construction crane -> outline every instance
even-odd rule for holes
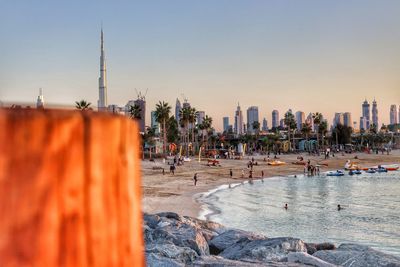
[[[137,93],[137,98],[144,101],[148,91],[148,87],[146,90],[144,94],[143,95],[142,91],[138,91],[135,87],[136,95]]]

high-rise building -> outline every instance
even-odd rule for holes
[[[229,122],[229,117],[223,117],[223,131],[226,132],[229,130],[229,125],[230,127]]]
[[[182,108],[181,103],[177,97],[176,101],[175,110],[175,118],[179,126],[180,120],[180,111]]]
[[[344,125],[344,117],[343,113],[335,113],[334,119],[333,122],[333,128],[337,128],[335,127],[339,124]]]
[[[378,114],[377,103],[375,99],[374,100],[372,104],[372,123],[376,125],[375,126],[379,129],[378,118]]]
[[[344,126],[353,128],[353,124],[352,117],[350,112],[346,112],[343,114],[343,118]]]
[[[44,108],[44,100],[42,88],[39,89],[39,94],[37,98],[36,107],[36,108],[41,109],[39,108]]]
[[[243,134],[243,117],[241,109],[239,103],[238,104],[237,109],[235,113],[234,131],[235,134],[239,135]]]
[[[263,118],[262,125],[262,131],[268,131],[268,123],[266,119],[267,118]]]
[[[367,118],[365,117],[360,117],[360,121],[359,126],[360,132],[361,130],[365,130],[369,129],[367,127]]]
[[[306,123],[308,123],[311,127],[312,131],[316,131],[314,124],[313,115],[312,113],[309,113],[308,117],[307,115]]]
[[[279,127],[279,111],[277,110],[273,110],[272,113],[272,127],[275,128]]]
[[[254,106],[252,106],[247,109],[247,132],[252,133],[254,133],[253,124],[255,122],[259,122],[259,116],[258,107]]]
[[[362,117],[364,117],[366,121],[365,128],[362,129],[366,130],[370,128],[370,105],[367,100],[365,100],[362,105]],[[361,125],[360,126],[361,128]]]
[[[279,125],[282,129],[285,128],[286,128],[285,122],[284,119],[281,119]]]
[[[191,108],[191,106],[189,102],[188,103],[186,99],[185,102],[183,104],[183,108]]]
[[[141,97],[134,101],[134,105],[138,105],[140,109],[139,129],[140,131],[141,132],[145,132],[145,122],[146,106],[146,102],[144,98],[145,97]]]
[[[99,88],[99,92],[98,109],[99,111],[104,110],[106,110],[107,106],[107,92],[106,71],[106,64],[105,57],[104,44],[103,35],[103,31],[101,28],[101,46],[100,67]]]
[[[393,125],[398,123],[398,121],[397,106],[395,105],[391,105],[390,108],[390,124]],[[399,111],[400,112],[400,109],[399,107]],[[399,115],[400,115],[400,113],[399,112]]]
[[[202,124],[204,120],[205,116],[205,112],[203,111],[199,111],[197,112],[196,123],[197,125]]]
[[[151,128],[153,128],[154,129],[156,134],[159,134],[160,132],[160,124],[158,123],[155,114],[156,116],[156,112],[155,111],[151,111]]]
[[[301,111],[297,111],[295,116],[297,129],[298,130],[300,131],[302,128],[302,124],[305,123],[305,113]]]

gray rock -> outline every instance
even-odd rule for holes
[[[228,230],[227,229],[225,226],[224,226],[218,223],[211,221],[205,221],[198,219],[186,216],[184,216],[184,220],[182,221],[186,222],[191,223],[197,227],[208,230],[215,233],[220,234]]]
[[[289,262],[296,263],[300,263],[313,266],[320,267],[333,267],[338,266],[324,261],[318,258],[308,254],[304,252],[290,252],[287,257],[288,261]]]
[[[143,218],[144,220],[145,225],[149,226],[149,227],[154,229],[154,227],[155,229],[160,220],[160,217],[158,215],[144,214]]]
[[[262,235],[255,234],[253,233],[240,230],[229,230],[213,238],[209,243],[210,253],[214,255],[217,255],[227,248],[231,246],[240,240],[244,238],[246,238],[249,240],[266,239],[266,237]]]
[[[165,243],[161,244],[154,244],[146,245],[146,253],[148,254],[152,254],[160,256],[160,257],[172,259],[177,262],[185,264],[189,264],[193,262],[198,256],[196,252],[190,248],[188,247],[180,247],[175,245],[171,243]]]
[[[182,220],[182,217],[176,213],[172,212],[163,212],[155,214],[158,215],[160,217],[165,217],[169,219],[174,219],[180,221]]]
[[[249,261],[242,261],[230,260],[217,256],[203,256],[199,258],[190,266],[199,267],[254,267],[262,267],[266,266],[271,267],[288,267],[286,266],[293,267],[304,267],[307,266],[302,264],[296,263],[292,263],[284,262],[286,263],[275,262],[271,262]]]
[[[166,267],[181,267],[186,266],[182,263],[178,263],[178,262],[166,257],[161,256],[156,254],[148,253],[146,253],[146,266],[151,267],[157,267],[161,266]]]
[[[303,241],[299,239],[288,237],[279,237],[281,238],[276,238],[256,240],[249,240],[245,238],[225,249],[219,256],[229,259],[236,260],[246,260],[271,261],[286,261],[288,252],[306,252],[307,250],[305,245]]]
[[[400,257],[395,256],[384,253],[371,248],[366,246],[354,244],[342,244],[335,250],[328,251],[324,250],[318,251],[312,255],[323,260],[337,265],[346,266],[356,267],[379,266],[400,266]]]
[[[307,249],[307,253],[311,255],[320,250],[332,250],[336,249],[336,246],[332,243],[324,242],[326,243],[305,243]]]

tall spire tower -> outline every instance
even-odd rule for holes
[[[98,109],[99,111],[103,110],[104,111],[107,107],[107,90],[106,69],[105,54],[104,50],[103,29],[101,29],[101,46],[100,67],[99,88],[99,92]]]

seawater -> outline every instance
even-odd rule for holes
[[[392,254],[400,255],[400,171],[386,173],[364,174],[351,176],[347,175],[340,177],[329,177],[324,174],[320,176],[308,177],[303,175],[284,177],[267,178],[250,182],[233,184],[230,188],[226,186],[222,186],[204,195],[201,200],[207,207],[202,216],[230,227],[262,233],[269,237],[291,236],[300,238],[307,242],[332,242],[336,244],[347,243],[355,243],[367,245],[385,252]],[[342,206],[343,210],[337,211],[338,203]],[[283,208],[285,203],[289,204],[287,211]]]

